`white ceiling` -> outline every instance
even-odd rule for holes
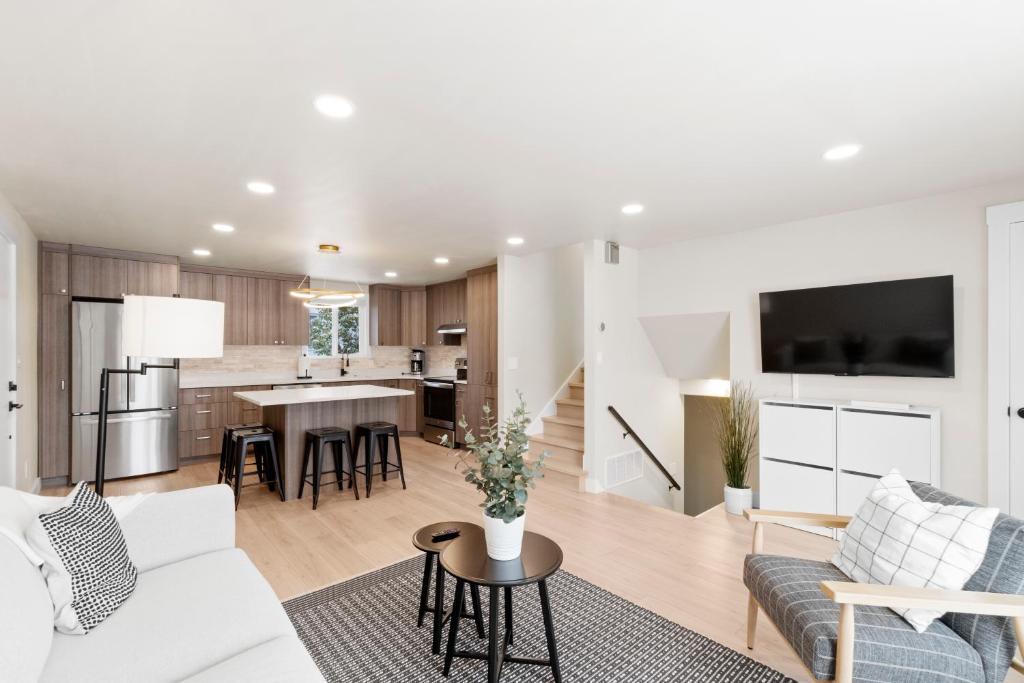
[[[191,262],[194,246],[212,250],[208,263],[374,282],[392,268],[407,282],[434,282],[487,262],[504,250],[528,252],[586,238],[611,238],[637,247],[830,213],[1024,175],[1024,4],[1018,0],[785,1],[405,0],[90,1],[0,0],[0,188],[41,238],[178,255]],[[328,91],[352,99],[357,113],[347,121],[325,119],[312,106],[313,97]],[[864,145],[861,156],[839,165],[821,161],[824,149],[850,140]],[[252,195],[243,186],[256,177],[279,188],[271,198]],[[312,249],[320,241],[341,243],[343,256],[318,256]],[[645,214],[627,219],[618,208],[631,200],[646,204]],[[210,223],[234,223],[234,235],[213,233]],[[523,247],[507,247],[506,236],[525,236]],[[446,269],[431,263],[439,253],[452,258]]]

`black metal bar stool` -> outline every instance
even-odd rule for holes
[[[281,502],[285,500],[284,488],[281,484],[279,462],[273,432],[264,426],[250,429],[235,429],[231,435],[232,445],[229,465],[226,471],[225,483],[233,486],[235,497],[235,507],[237,510],[242,487],[266,483],[271,491],[277,489]],[[256,469],[247,472],[245,468],[249,446],[253,446]],[[262,471],[265,477],[257,484],[242,484],[246,474],[259,474]],[[264,463],[268,471],[264,471]]]
[[[383,481],[387,481],[388,472],[399,472],[402,488],[406,489],[400,444],[399,431],[397,425],[387,422],[370,422],[356,425],[354,453],[358,454],[361,441],[365,438],[364,455],[364,464],[355,466],[355,470],[364,473],[366,498],[370,498],[373,473],[374,457],[374,442],[380,455],[380,468]],[[388,437],[394,438],[396,463],[392,464],[389,459]]]
[[[221,447],[217,484],[222,483],[227,477],[226,472],[232,459],[231,457],[232,435],[234,431],[242,429],[249,429],[262,428],[263,425],[256,423],[229,425],[224,428],[222,438],[222,449]]]
[[[355,458],[348,430],[336,427],[306,430],[304,454],[302,468],[302,478],[299,485],[298,498],[302,498],[305,483],[310,483],[313,489],[313,510],[317,509],[323,471],[324,452],[330,444],[334,463],[335,480],[327,484],[336,483],[339,490],[343,490],[345,481],[349,483],[349,488],[354,488],[356,500],[359,498],[358,487],[354,486],[355,478]],[[344,451],[348,449],[349,470],[344,469]],[[308,466],[312,458],[312,472],[307,474]],[[307,478],[312,475],[312,482]]]

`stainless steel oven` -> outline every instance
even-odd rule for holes
[[[424,378],[423,383],[424,429],[424,439],[433,443],[439,443],[442,436],[448,435],[448,443],[449,447],[454,447],[456,415],[456,400],[455,383],[451,379],[441,378]]]

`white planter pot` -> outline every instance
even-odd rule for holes
[[[524,531],[525,519],[525,511],[524,514],[511,523],[507,524],[500,519],[490,517],[484,512],[482,516],[488,557],[501,561],[516,559],[520,556]]]
[[[724,490],[725,508],[728,513],[736,515],[741,515],[744,509],[752,508],[752,488],[747,488],[739,489],[725,486]]]

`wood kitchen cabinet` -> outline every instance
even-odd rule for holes
[[[224,345],[246,345],[248,330],[247,326],[248,312],[248,278],[243,276],[205,273],[183,270],[180,275],[181,297],[224,302]]]
[[[247,281],[247,345],[281,345],[281,314],[282,306],[280,286],[280,281],[262,278],[250,277]]]
[[[70,288],[72,296],[108,298],[122,298],[127,292],[127,261],[119,258],[97,256],[82,254],[70,254]]]
[[[419,347],[427,345],[428,341],[426,333],[426,295],[424,287],[423,288],[406,289],[401,292],[401,324],[402,346]]]
[[[309,309],[302,305],[302,300],[290,295],[291,290],[301,286],[301,281],[294,281],[280,280],[279,284],[280,292],[280,323],[280,343],[285,345],[302,346],[309,344]]]
[[[39,426],[39,476],[43,479],[68,476],[70,452],[70,376],[70,297],[66,294],[42,294],[40,305],[40,330],[44,332],[40,338],[38,416]],[[50,274],[44,274],[44,280]]]
[[[439,335],[436,330],[440,325],[464,322],[466,318],[466,294],[467,280],[463,278],[426,287],[425,297],[427,336],[429,345],[461,345],[464,339],[463,335]]]
[[[467,283],[467,329],[468,384],[475,385],[497,386],[497,266],[491,266],[468,272]]]
[[[424,407],[424,400],[423,385],[422,381],[414,381],[416,394],[415,399],[416,409],[416,432],[421,435],[423,434],[425,426]]]
[[[125,265],[125,293],[132,295],[169,297],[179,294],[179,268],[177,264],[171,263],[150,262],[137,260],[126,260]]]
[[[420,388],[419,401],[417,395],[405,396],[399,398],[399,431],[403,434],[417,434],[420,432],[418,424],[419,420],[417,410],[419,406],[419,413],[422,413],[422,389]],[[398,388],[415,392],[420,382],[416,380],[398,380],[397,384]]]
[[[383,285],[370,285],[369,290],[370,346],[403,346],[402,323],[402,293],[399,288]]]
[[[48,294],[65,295],[69,294],[69,255],[66,250],[62,251],[41,250],[39,266],[40,278],[40,293],[44,295]]]

